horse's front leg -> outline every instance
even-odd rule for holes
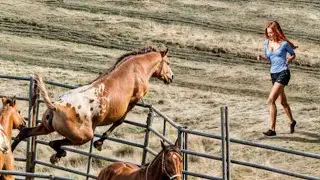
[[[102,150],[102,146],[105,139],[107,139],[107,138],[112,132],[115,128],[122,124],[126,116],[124,116],[124,117],[112,124],[112,126],[104,133],[103,133],[101,138],[95,141],[94,142],[94,146],[97,150],[101,151]]]
[[[102,150],[102,146],[105,139],[107,139],[107,138],[112,132],[115,128],[122,124],[127,114],[135,105],[139,100],[138,98],[137,100],[130,104],[129,105],[126,112],[122,117],[122,118],[112,124],[112,126],[104,133],[103,133],[102,137],[94,142],[94,146],[97,150],[101,151]]]

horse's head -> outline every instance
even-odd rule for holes
[[[164,50],[166,51],[160,51],[160,52],[162,59],[156,71],[154,72],[153,77],[156,77],[164,81],[165,84],[168,84],[172,82],[173,80],[173,73],[170,67],[170,63],[167,55],[168,53],[168,49]]]
[[[6,134],[1,124],[0,125],[0,151],[4,153],[5,154],[7,153],[10,147],[10,143]]]
[[[165,146],[163,142],[161,140],[162,149],[163,147],[162,166],[162,170],[165,176],[169,177],[170,180],[172,179],[181,180],[182,172],[182,157],[180,148],[178,144],[178,139],[175,144],[176,145],[173,145]]]
[[[3,97],[2,99],[3,109],[5,109],[10,117],[9,116],[9,121],[13,123],[13,129],[20,129],[26,126],[26,124],[24,118],[20,113],[21,112],[17,110],[16,99],[15,97],[11,98],[9,98]]]

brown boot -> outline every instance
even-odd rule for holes
[[[276,136],[276,132],[270,129],[266,132],[263,132],[264,135],[269,136]]]
[[[296,125],[296,121],[294,119],[293,121],[290,125],[290,132],[291,134],[295,132],[294,131]]]

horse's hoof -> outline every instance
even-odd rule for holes
[[[104,143],[98,140],[97,139],[94,143],[94,146],[97,150],[101,151],[102,149],[102,144]]]
[[[51,165],[52,163],[53,165],[57,163],[58,161],[59,163],[60,158],[57,157],[56,154],[53,154],[50,158]]]
[[[63,151],[59,151],[56,155],[58,158],[65,157],[66,157],[67,154],[66,151],[62,150]]]

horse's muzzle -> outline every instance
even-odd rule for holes
[[[173,75],[170,77],[166,77],[164,78],[164,82],[165,84],[169,84],[173,82]]]
[[[26,128],[27,124],[27,122],[25,120],[24,123],[20,126],[18,128],[19,132],[20,131],[25,128]]]

